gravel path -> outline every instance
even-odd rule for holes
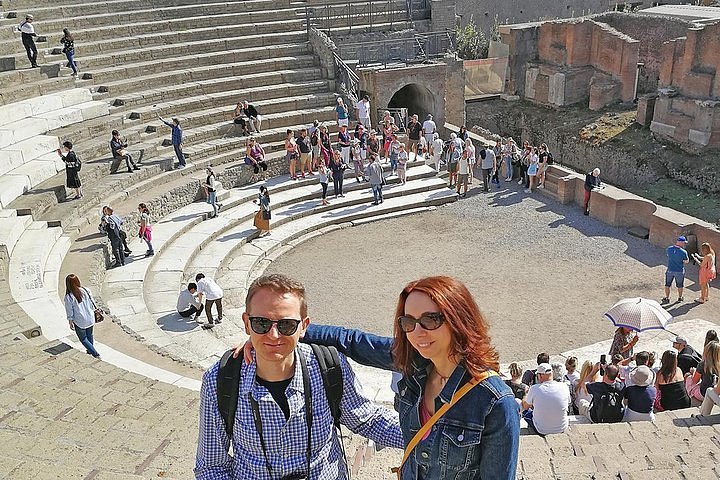
[[[502,362],[532,359],[540,350],[554,354],[613,337],[613,326],[601,315],[620,298],[636,296],[658,299],[662,296],[665,254],[663,250],[582,214],[577,206],[561,205],[539,192],[527,196],[516,184],[506,184],[486,195],[474,188],[465,199],[430,212],[336,231],[304,243],[273,263],[267,272],[282,272],[301,280],[307,286],[311,318],[317,323],[343,325],[385,335],[392,333],[392,318],[398,293],[408,281],[427,275],[448,274],[459,278],[467,284],[490,323],[493,340],[500,352]],[[720,324],[720,293],[713,287],[710,303],[702,305],[691,302],[697,295],[697,268],[689,267],[685,304],[671,304],[670,311],[679,320],[699,318]]]

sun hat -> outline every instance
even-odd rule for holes
[[[537,372],[539,374],[548,374],[552,373],[552,366],[548,363],[542,363],[538,365]]]
[[[641,365],[631,370],[629,375],[634,385],[642,387],[651,385],[654,381],[654,376],[653,372],[650,368],[645,365]]]

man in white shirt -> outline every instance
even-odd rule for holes
[[[17,27],[17,31],[21,32],[22,36],[22,42],[26,50],[27,56],[31,63],[32,68],[40,68],[37,64],[37,58],[38,52],[33,38],[38,36],[35,32],[33,22],[34,20],[32,15],[28,14],[25,18],[25,21]]]
[[[569,423],[567,414],[570,401],[570,393],[567,383],[553,381],[553,371],[551,365],[547,363],[541,363],[538,367],[536,372],[538,379],[538,383],[531,386],[522,402],[523,416],[531,430],[542,435],[565,432]]]
[[[208,324],[203,326],[203,328],[212,328],[214,323],[219,325],[222,321],[222,304],[223,290],[214,280],[205,277],[201,272],[196,275],[197,289],[198,297],[200,302],[205,301],[205,310],[208,320]],[[212,313],[212,305],[216,303],[217,309],[217,319],[213,320]]]
[[[439,174],[440,168],[440,163],[443,153],[444,147],[444,143],[442,139],[441,140],[437,132],[433,135],[434,139],[432,143],[430,148],[432,161],[434,162],[435,169]]]
[[[431,114],[428,114],[426,119],[423,123],[422,128],[422,132],[428,146],[428,147],[432,144],[436,130],[436,125]]]
[[[364,95],[362,99],[356,104],[356,111],[359,122],[369,130],[371,126],[370,109],[370,103],[368,95]]]
[[[195,320],[198,319],[204,308],[198,297],[196,283],[192,282],[188,284],[187,289],[180,292],[178,299],[176,308],[181,317],[186,318],[194,314],[195,314]]]
[[[472,160],[469,156],[468,150],[464,150],[461,155],[458,161],[458,166],[457,189],[457,194],[460,194],[461,187],[463,187],[464,191],[461,196],[466,198],[468,187],[468,182],[470,170],[470,167]]]

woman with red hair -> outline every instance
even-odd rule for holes
[[[398,475],[401,480],[486,479],[515,479],[519,436],[519,411],[512,392],[497,374],[499,367],[498,355],[490,342],[487,325],[475,301],[465,285],[452,277],[436,276],[410,282],[400,294],[395,314],[394,338],[381,337],[339,327],[310,325],[303,341],[334,346],[342,353],[363,364],[402,372],[396,404],[406,445],[405,456]]]

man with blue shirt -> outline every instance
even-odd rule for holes
[[[176,155],[179,163],[177,168],[184,168],[186,165],[185,158],[182,150],[183,132],[180,126],[180,120],[177,118],[172,118],[172,124],[158,115],[158,119],[166,125],[172,129],[172,134],[171,141]]]
[[[268,480],[281,479],[345,480],[348,474],[323,382],[320,366],[309,345],[297,345],[310,323],[303,285],[283,275],[273,274],[257,278],[248,290],[243,318],[254,352],[254,360],[241,366],[237,408],[232,437],[228,437],[217,399],[219,361],[204,374],[201,395],[199,435],[195,471],[196,478],[204,480],[239,479]],[[343,383],[343,391],[340,403],[340,422],[354,432],[385,446],[400,448],[404,446],[397,413],[376,405],[362,394],[361,386],[344,356],[340,355]],[[233,456],[228,453],[231,444]]]
[[[685,236],[679,236],[675,244],[670,246],[665,250],[668,258],[667,269],[665,276],[665,283],[664,296],[661,301],[662,304],[667,304],[670,302],[669,297],[673,279],[678,291],[678,302],[684,301],[683,294],[685,270],[685,266],[689,261],[689,257],[686,248],[688,242]]]

